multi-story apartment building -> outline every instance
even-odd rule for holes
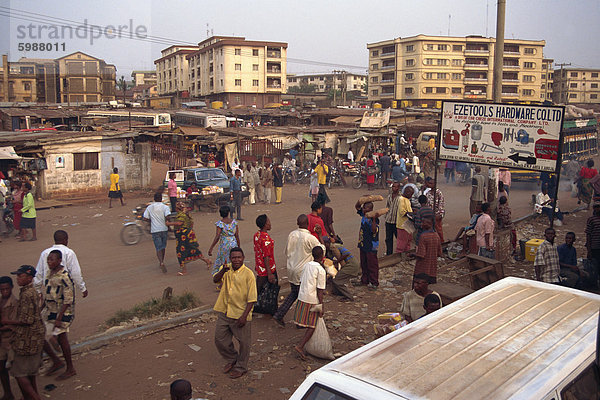
[[[8,58],[5,54],[3,57],[3,63],[0,69],[0,101],[13,102],[27,102],[56,103],[60,101],[58,89],[58,66],[54,60],[48,59],[36,59],[22,58],[17,62],[8,62]]]
[[[157,87],[159,96],[174,94],[183,97],[188,97],[189,89],[189,78],[188,61],[187,56],[198,50],[198,46],[185,46],[173,45],[161,51],[161,57],[153,62],[156,66],[157,80]]]
[[[600,103],[600,69],[569,68],[559,69],[554,70],[553,102],[557,103],[571,104],[574,103]]]
[[[300,87],[313,87],[315,93],[323,93],[328,92],[333,89],[338,90],[345,90],[348,92],[354,92],[363,95],[367,94],[365,89],[367,80],[367,75],[349,73],[345,71],[339,71],[335,73],[321,74],[287,74],[287,89],[289,93],[291,88]]]
[[[242,37],[214,36],[199,43],[198,50],[187,56],[189,63],[189,69],[190,95],[195,98],[203,98],[208,101],[221,101],[229,107],[240,105],[263,107],[269,103],[278,103],[281,99],[281,94],[285,92],[286,85],[287,51],[287,42],[250,41]]]
[[[394,100],[406,101],[406,105],[417,105],[434,106],[441,100],[459,99],[464,100],[492,100],[493,74],[495,39],[478,36],[452,37],[418,35],[368,44],[369,56],[369,68],[368,91],[369,100],[390,106]],[[538,102],[543,100],[541,86],[542,81],[543,51],[546,42],[542,40],[528,40],[506,39],[504,45],[503,66],[502,101]]]
[[[552,95],[553,91],[553,79],[554,75],[553,68],[554,59],[543,59],[542,64],[542,69],[540,90],[541,90],[540,96],[542,101],[552,101],[553,97]]]
[[[133,86],[148,85],[157,85],[157,75],[156,71],[132,71],[131,76],[133,80]]]
[[[107,102],[115,99],[116,67],[102,60],[86,54],[82,52],[76,52],[71,54],[57,59],[60,81],[60,91],[63,102]]]

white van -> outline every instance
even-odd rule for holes
[[[524,279],[508,277],[482,289],[340,358],[311,373],[289,399],[295,400],[430,399],[534,399],[545,400],[574,399],[599,399],[600,382],[595,361],[600,295]]]

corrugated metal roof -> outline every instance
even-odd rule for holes
[[[561,379],[560,369],[569,369],[594,353],[600,296],[533,281],[515,278],[506,278],[450,305],[387,336],[357,355],[324,367],[372,384],[401,396],[412,399],[472,399],[476,398],[497,399],[540,398],[553,387],[549,380],[554,376]]]

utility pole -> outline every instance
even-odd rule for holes
[[[498,0],[497,7],[496,43],[495,44],[493,75],[493,101],[498,103],[501,102],[502,96],[503,57],[504,47],[505,16],[506,0]]]
[[[333,92],[333,105],[334,107],[337,105],[336,102],[336,91],[335,87],[336,75],[338,71],[337,70],[333,70],[332,84]]]
[[[561,67],[560,68],[560,70],[561,86],[566,80],[567,84],[565,92],[565,99],[564,103],[567,104],[569,100],[568,94],[569,90],[569,83],[567,79],[563,80],[563,67],[566,66],[571,66],[571,63],[558,63],[554,65]],[[562,95],[562,86],[558,92]],[[559,101],[561,96],[560,97],[559,95]]]

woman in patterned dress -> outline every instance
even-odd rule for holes
[[[219,211],[222,219],[215,223],[216,227],[216,234],[207,254],[212,257],[212,251],[215,245],[219,243],[217,254],[213,267],[212,275],[216,274],[221,266],[230,262],[229,254],[231,249],[235,247],[238,247],[240,242],[239,237],[238,222],[234,219],[230,218],[230,206],[222,206]]]
[[[185,263],[200,259],[204,261],[207,265],[208,269],[213,262],[209,259],[204,257],[199,247],[193,228],[193,221],[189,214],[190,208],[189,206],[185,206],[180,202],[176,204],[177,210],[177,214],[174,222],[167,222],[167,225],[171,225],[175,227],[175,235],[177,242],[176,250],[177,256],[180,266],[180,270],[177,275],[184,276],[187,272]]]

